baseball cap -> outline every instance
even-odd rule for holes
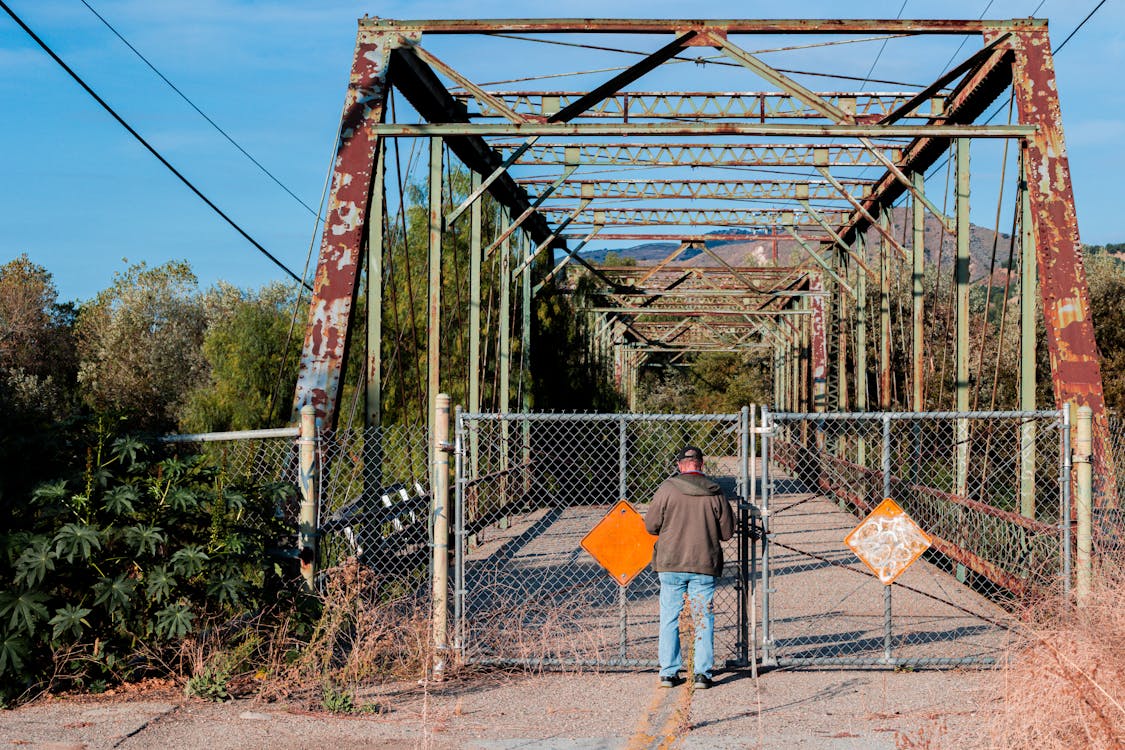
[[[688,445],[682,448],[676,455],[676,462],[687,460],[703,460],[703,452],[697,447]]]

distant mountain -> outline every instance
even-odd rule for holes
[[[727,235],[735,234],[746,235],[746,239],[708,241],[706,245],[731,266],[763,266],[796,264],[808,256],[788,234],[778,236],[743,229],[730,229],[708,233]],[[1011,240],[1010,235],[972,224],[970,235],[970,272],[974,281],[986,274],[991,264],[994,269],[994,283],[1003,283]],[[582,252],[581,256],[590,263],[603,263],[608,253],[635,260],[638,265],[653,265],[663,260],[679,246],[673,242],[649,242],[618,249],[603,248]],[[937,218],[927,212],[925,226],[925,240],[927,264],[936,263],[940,257],[942,268],[951,265],[956,249],[956,239],[947,232]],[[900,207],[891,210],[891,233],[908,251],[912,245],[912,222],[910,208]],[[676,262],[683,265],[718,266],[719,262],[700,250],[690,249],[681,254]],[[872,229],[865,235],[870,246],[880,241],[881,235]],[[993,247],[996,259],[993,265]]]

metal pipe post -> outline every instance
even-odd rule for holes
[[[1077,408],[1076,439],[1073,457],[1076,491],[1075,503],[1076,521],[1076,556],[1075,589],[1076,599],[1079,606],[1085,606],[1089,599],[1093,577],[1092,536],[1092,494],[1093,472],[1092,456],[1093,448],[1093,411],[1091,407],[1084,405]]]
[[[618,492],[620,500],[627,500],[628,485],[627,478],[627,423],[623,418],[618,421],[619,443],[619,475]],[[625,659],[627,655],[628,631],[626,586],[618,586],[619,630],[619,657]]]
[[[431,510],[433,521],[432,558],[433,642],[435,650],[432,671],[434,678],[440,680],[444,674],[448,645],[448,614],[449,514],[448,510],[449,490],[449,431],[450,397],[445,393],[436,395],[435,421],[431,449],[433,455],[431,484],[432,490],[432,506]]]
[[[891,498],[892,485],[891,480],[891,419],[888,413],[883,415],[882,434],[883,438],[882,455],[883,492],[884,498]],[[884,585],[884,657],[888,662],[893,659],[892,648],[893,639],[892,600],[892,585]]]
[[[319,514],[319,471],[317,448],[316,410],[312,405],[307,404],[300,409],[300,436],[298,440],[299,452],[301,501],[299,511],[298,540],[298,552],[300,564],[300,571],[305,590],[311,592],[315,590],[315,580]]]
[[[463,602],[466,590],[464,570],[465,514],[465,486],[464,441],[465,426],[461,406],[456,406],[454,414],[455,435],[454,442],[455,467],[454,472],[454,597],[454,651],[463,656],[465,635]],[[478,475],[474,471],[473,478]]]
[[[769,412],[763,407],[762,421],[763,437],[761,452],[761,466],[762,488],[760,509],[763,541],[762,548],[762,564],[761,577],[762,605],[761,611],[762,631],[762,655],[761,660],[763,665],[772,665],[776,658],[771,652],[772,644],[770,637],[770,597],[769,572],[769,523],[770,517],[769,502],[772,490],[769,472],[771,429],[776,429],[770,418]]]
[[[1036,334],[1037,264],[1029,191],[1026,185],[1027,175],[1024,171],[1020,205],[1021,248],[1020,303],[1021,318],[1020,341],[1020,409],[1030,411],[1036,408]],[[1036,518],[1036,453],[1037,425],[1035,420],[1025,420],[1021,429],[1020,490],[1021,514],[1029,518]]]

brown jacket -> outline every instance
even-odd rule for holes
[[[647,531],[658,536],[654,551],[653,568],[658,572],[682,572],[721,576],[723,564],[721,542],[730,539],[733,534],[734,520],[730,505],[718,484],[702,474],[681,474],[665,480],[657,490],[644,519]]]

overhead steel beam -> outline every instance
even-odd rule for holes
[[[851,144],[743,144],[647,143],[639,142],[617,143],[540,143],[526,148],[524,143],[492,142],[492,147],[505,153],[523,149],[516,162],[527,165],[552,165],[565,163],[567,148],[579,148],[579,163],[586,165],[647,166],[798,166],[861,167],[878,166],[879,162],[868,148]],[[885,156],[896,162],[902,159],[902,147],[891,144],[878,144]]]
[[[374,127],[375,134],[389,137],[516,136],[580,137],[597,136],[663,137],[668,136],[799,137],[896,139],[901,138],[1021,138],[1033,134],[1034,127],[1015,125],[967,125],[945,124],[911,125],[779,123],[719,122],[629,123],[613,122],[581,123],[463,123],[458,118],[417,123],[385,123]]]
[[[1045,28],[1045,20],[1032,18],[996,20],[900,19],[622,19],[618,18],[484,19],[427,19],[419,20],[368,18],[359,20],[361,28],[398,31],[423,30],[428,34],[491,34],[547,32],[557,34],[582,33],[617,34],[639,34],[682,33],[685,29],[714,30],[731,34],[791,34],[795,35],[822,34],[978,34],[986,30],[1001,30]]]
[[[662,179],[638,180],[573,180],[559,186],[550,196],[551,200],[582,198],[607,199],[645,198],[654,199],[775,200],[810,200],[844,202],[834,186],[823,180],[795,181],[791,180],[714,180],[698,179],[676,180]],[[862,199],[869,194],[872,184],[866,181],[841,181]],[[536,178],[519,181],[521,185],[531,188],[549,183],[545,180]]]
[[[647,207],[606,207],[590,206],[575,218],[574,224],[582,225],[592,223],[607,226],[653,226],[682,225],[736,227],[740,226],[753,227],[820,226],[812,216],[796,207],[792,208],[755,207],[751,208],[698,208],[687,206],[653,208]],[[820,216],[835,224],[842,223],[851,217],[851,212],[840,209],[825,209],[818,212]],[[550,218],[568,215],[573,209],[563,206],[544,206],[539,212]],[[776,236],[785,236],[772,231],[768,233],[748,233],[741,235],[747,239],[770,239]]]
[[[806,119],[823,117],[822,113],[810,107],[794,94],[786,91],[696,92],[647,92],[629,91],[616,93],[606,97],[573,118],[634,120],[680,118],[707,119],[749,119],[760,122],[772,119]],[[480,108],[469,113],[472,119],[502,118],[514,122],[513,114],[524,117],[548,117],[583,97],[585,92],[561,91],[509,91],[480,89],[469,82],[457,81],[468,90],[452,93],[455,98],[464,102],[476,101]],[[855,116],[879,121],[911,104],[911,109],[894,120],[906,117],[923,120],[941,116],[944,106],[944,96],[932,91],[919,103],[915,92],[816,92],[818,97]],[[921,103],[929,104],[929,112],[919,108]]]

